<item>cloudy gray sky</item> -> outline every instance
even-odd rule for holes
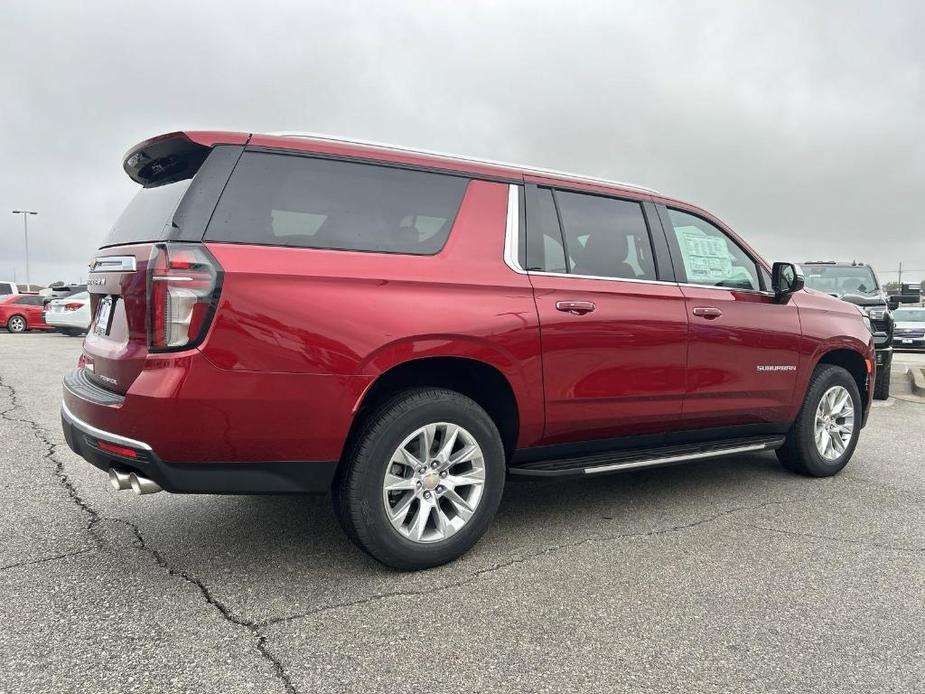
[[[704,206],[728,221],[769,259],[852,258],[874,263],[886,280],[902,260],[912,279],[925,279],[925,38],[925,2],[884,2],[690,2],[351,2],[53,2],[5,0],[0,9],[0,279],[24,278],[22,221],[8,211],[25,206],[41,213],[29,220],[32,281],[77,280],[105,232],[136,189],[121,170],[121,156],[132,144],[155,134],[179,129],[304,130],[332,133],[580,172],[642,183]]]

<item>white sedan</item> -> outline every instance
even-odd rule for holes
[[[69,335],[76,336],[86,332],[91,322],[90,303],[89,293],[85,291],[64,298],[51,300],[46,304],[44,313],[45,321],[48,325],[54,326],[59,331]]]

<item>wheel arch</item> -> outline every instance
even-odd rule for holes
[[[403,361],[382,372],[367,388],[356,404],[353,418],[343,450],[349,450],[349,443],[355,435],[365,417],[394,393],[413,387],[441,387],[458,392],[470,398],[482,407],[496,424],[503,443],[506,456],[509,461],[517,444],[522,422],[521,408],[510,380],[498,367],[487,362],[469,356],[429,356]]]
[[[867,403],[869,399],[869,392],[870,388],[867,367],[867,359],[859,352],[850,348],[840,347],[822,353],[815,362],[814,369],[820,365],[827,364],[839,366],[847,370],[855,381],[862,398],[862,402]]]

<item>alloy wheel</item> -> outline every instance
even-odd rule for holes
[[[25,320],[19,316],[15,316],[10,319],[8,324],[8,328],[10,332],[19,333],[24,331],[26,326]]]
[[[438,422],[422,426],[409,435],[393,453],[387,465],[383,481],[382,495],[386,514],[393,528],[404,538],[421,543],[431,543],[445,540],[460,531],[473,516],[481,499],[485,483],[485,462],[481,448],[471,433],[461,426],[446,422]]]
[[[814,428],[816,448],[825,460],[833,462],[843,455],[850,442],[854,432],[854,407],[850,394],[846,388],[840,385],[834,385],[825,391],[820,400],[816,411]]]

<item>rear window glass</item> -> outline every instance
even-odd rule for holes
[[[259,152],[246,152],[238,163],[213,215],[205,236],[207,240],[254,244],[428,255],[437,253],[446,242],[468,182],[464,177],[365,164]]]
[[[171,227],[173,216],[183,196],[189,188],[192,178],[177,182],[152,188],[142,188],[135,196],[117,220],[103,242],[102,246],[118,245],[128,243],[158,241],[167,239]]]

